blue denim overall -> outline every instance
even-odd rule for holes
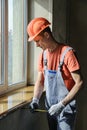
[[[64,83],[64,81],[62,77],[61,71],[64,60],[64,58],[67,52],[72,49],[71,47],[67,47],[65,51],[64,51],[60,60],[59,67],[58,65],[58,69],[57,71],[55,70],[49,70],[48,71],[47,66],[46,51],[44,51],[44,68],[45,80],[44,84],[46,89],[46,101],[45,103],[48,110],[52,105],[56,104],[63,99],[64,99],[69,92],[67,88]],[[76,101],[74,100],[70,102],[63,110],[60,114],[59,116],[54,116],[56,115],[50,116],[48,113],[48,120],[49,126],[49,130],[73,130],[75,117],[76,113]]]

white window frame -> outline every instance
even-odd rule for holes
[[[16,89],[27,85],[27,34],[26,30],[27,22],[27,0],[24,0],[24,22],[23,20],[24,26],[24,33],[23,31],[24,35],[23,37],[24,45],[24,69],[23,67],[25,74],[24,72],[25,77],[25,81],[21,82],[16,84],[8,85],[8,16],[7,18],[8,14],[8,0],[1,0],[2,6],[1,4],[2,9],[1,7],[2,12],[1,10],[2,15],[1,20],[2,20],[1,25],[2,23],[1,27],[2,25],[2,42],[1,40],[2,44],[2,84],[0,84],[0,95],[4,93],[8,92],[12,90],[15,90]]]

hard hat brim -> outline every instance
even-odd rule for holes
[[[41,33],[39,32],[41,32],[51,24],[50,22],[47,26],[43,26],[45,27],[43,28],[37,33],[33,36],[28,38],[28,40],[29,42],[33,40],[35,40],[33,39]]]

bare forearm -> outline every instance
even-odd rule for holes
[[[36,82],[34,89],[34,96],[32,97],[40,99],[41,96],[44,88],[44,85],[38,82]]]
[[[77,94],[82,87],[83,85],[82,86],[83,82],[83,81],[80,75],[81,74],[76,73],[72,73],[72,76],[75,82],[75,84],[71,90],[68,94],[63,100],[62,102],[65,106],[66,105],[75,98]]]
[[[63,100],[62,102],[65,106],[66,105],[75,98],[75,97],[79,91],[82,85],[79,86],[75,85],[69,93]]]
[[[42,72],[38,72],[37,80],[34,87],[34,96],[32,97],[39,99],[40,99],[41,96],[44,88],[44,82],[43,73]]]

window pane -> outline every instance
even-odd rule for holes
[[[22,82],[25,81],[25,71],[24,56],[25,56],[24,54],[25,50],[24,45],[24,40],[23,36],[24,32],[24,16],[23,18],[24,14],[23,3],[24,0],[8,0],[8,81],[9,85]]]
[[[0,85],[1,83],[1,0],[0,1]]]

